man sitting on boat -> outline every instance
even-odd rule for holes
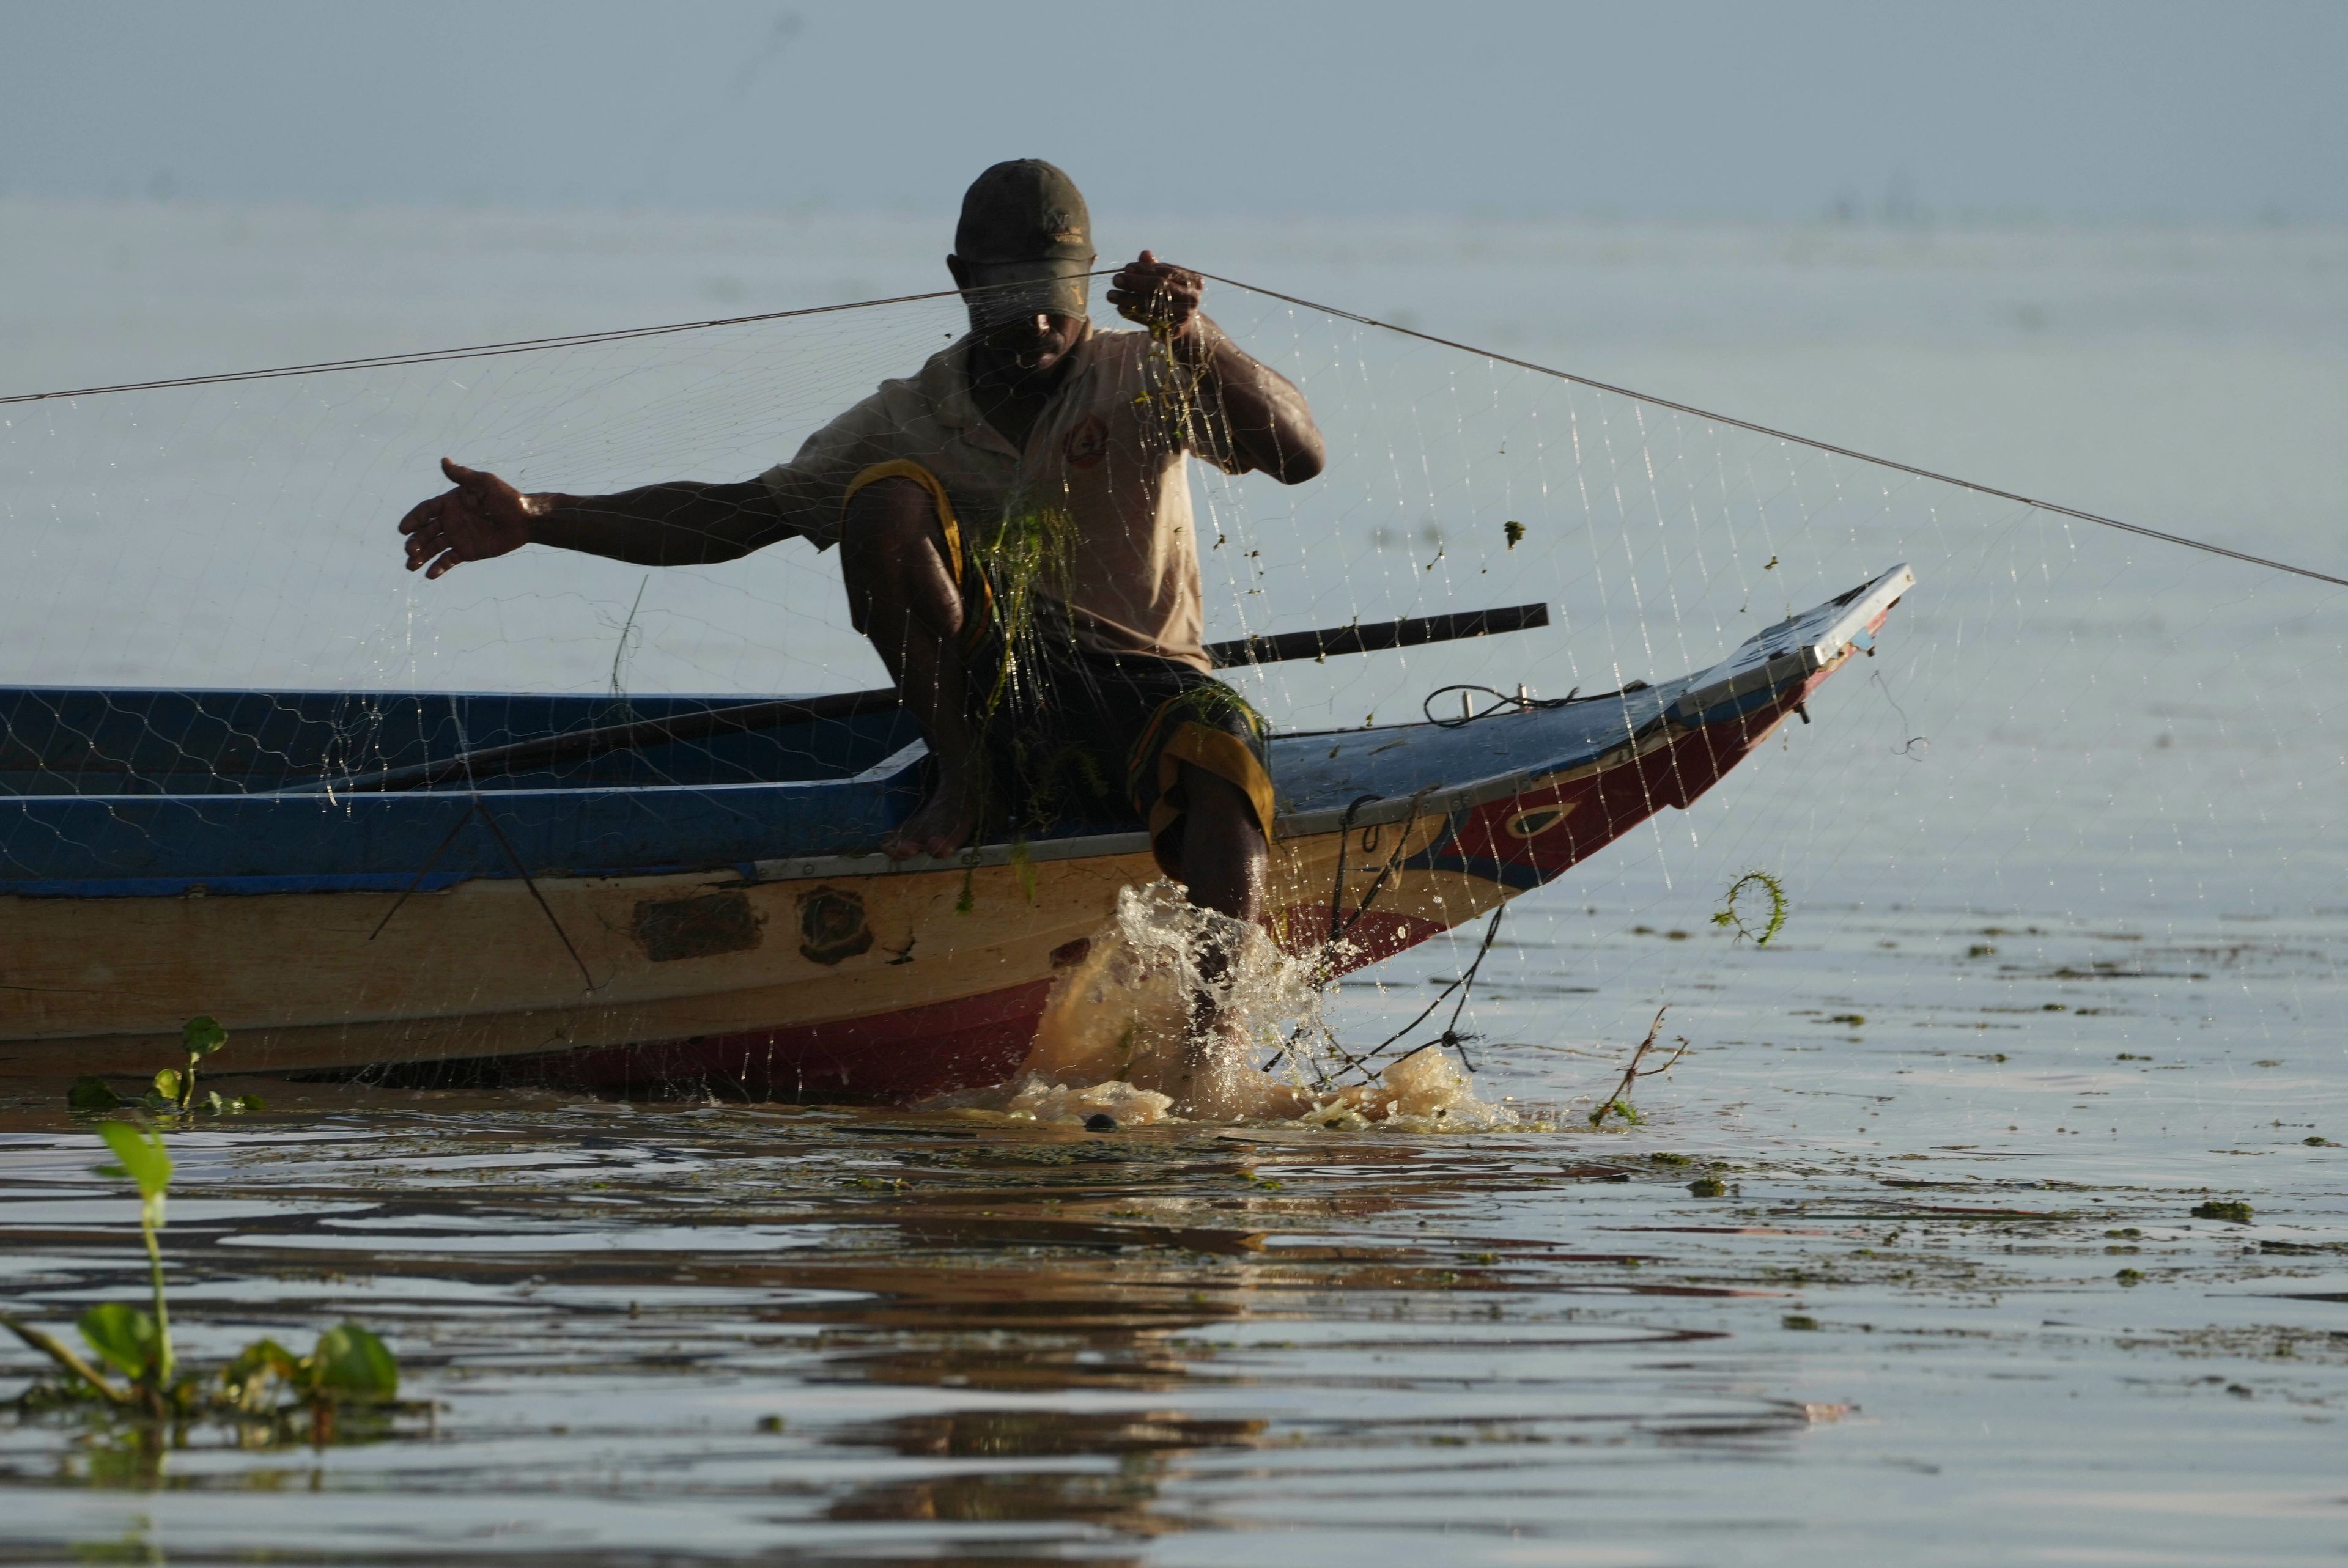
[[[872,641],[921,726],[934,762],[928,797],[881,847],[897,857],[952,855],[979,831],[1032,834],[1062,823],[1141,816],[1161,868],[1186,884],[1193,903],[1251,923],[1259,914],[1273,807],[1260,719],[1209,671],[1187,458],[1298,484],[1321,472],[1325,452],[1302,394],[1242,352],[1200,311],[1203,280],[1144,252],[1114,277],[1106,299],[1145,332],[1095,332],[1087,314],[1088,279],[1095,262],[1086,202],[1066,173],[1041,159],[993,166],[967,190],[948,268],[966,301],[973,330],[905,380],[892,381],[808,438],[795,457],[745,483],[667,482],[614,495],[522,494],[497,476],[443,460],[454,488],[417,507],[401,522],[408,567],[430,577],[536,542],[652,566],[724,562],[791,536],[840,549],[853,624]]]

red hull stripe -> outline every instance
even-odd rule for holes
[[[597,1088],[623,1089],[705,1080],[719,1092],[738,1092],[752,1099],[902,1101],[1002,1081],[1025,1059],[1053,982],[1048,979],[968,998],[862,1018],[646,1045],[603,1048],[536,1059],[551,1077]]]

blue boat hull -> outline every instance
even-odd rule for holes
[[[652,745],[396,793],[361,786],[391,772],[625,720],[687,720],[735,698],[603,699],[506,695],[0,689],[0,1073],[150,1072],[184,1017],[211,1011],[238,1033],[241,1062],[265,1071],[493,1057],[603,1082],[716,1076],[751,1093],[894,1096],[995,1080],[1017,1063],[1051,989],[1129,886],[1157,875],[1137,823],[1075,823],[1018,851],[994,844],[947,861],[888,862],[874,846],[918,802],[923,753],[908,718],[893,709]],[[1754,638],[1712,670],[1652,687],[1474,721],[1274,737],[1271,762],[1281,811],[1268,924],[1293,947],[1323,940],[1334,911],[1348,930],[1344,964],[1371,962],[1549,880],[1663,806],[1688,804],[1872,636],[1912,578],[1901,568]]]

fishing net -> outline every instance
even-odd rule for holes
[[[1331,460],[1320,477],[1287,487],[1191,465],[1210,640],[1540,602],[1547,628],[1361,656],[1239,667],[1225,677],[1282,733],[1458,718],[1467,710],[1610,691],[1709,668],[1767,626],[1906,563],[1917,580],[1870,654],[1838,671],[1806,711],[1686,811],[1673,809],[1515,902],[1452,1032],[1494,1082],[1553,1086],[1551,1052],[1621,1053],[1661,1003],[1677,1005],[1682,1027],[1732,1044],[1761,1031],[1735,1010],[1760,939],[1846,957],[1852,974],[1906,938],[1900,922],[1919,910],[1948,926],[1994,917],[1962,975],[1970,1006],[2012,992],[2044,969],[2032,931],[2209,929],[2221,917],[2290,919],[2335,902],[2348,830],[2335,806],[2342,757],[2337,589],[1788,440],[1225,283],[1208,307],[1245,349],[1297,384],[1311,399]],[[0,405],[0,516],[15,569],[0,589],[12,629],[5,680],[21,687],[599,694],[623,709],[668,693],[834,693],[880,686],[886,673],[850,626],[837,560],[798,540],[720,565],[652,569],[539,548],[468,567],[436,583],[400,570],[398,518],[440,481],[442,456],[496,471],[522,487],[592,494],[671,478],[742,480],[790,456],[801,440],[884,379],[909,374],[965,330],[955,298]],[[102,724],[70,689],[97,792],[253,788],[252,748],[290,744],[255,720],[243,735],[154,733],[134,696],[105,699]],[[1339,1040],[1369,1044],[1419,1013],[1437,986],[1455,983],[1489,937],[1482,921],[1341,981],[1328,1020]]]

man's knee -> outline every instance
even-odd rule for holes
[[[869,634],[875,611],[885,606],[908,611],[948,635],[959,628],[961,594],[946,560],[942,531],[931,494],[912,479],[893,477],[867,486],[850,499],[843,521],[840,559],[853,626]]]

